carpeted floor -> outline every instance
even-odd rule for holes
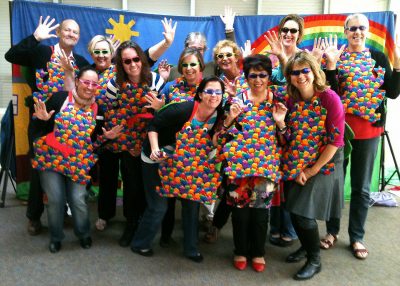
[[[103,233],[93,229],[93,247],[88,250],[83,250],[74,236],[72,228],[68,223],[65,228],[66,237],[61,252],[52,255],[48,250],[48,234],[47,229],[39,236],[28,236],[26,229],[25,206],[15,198],[14,193],[8,193],[5,208],[0,210],[0,286],[17,285],[133,285],[293,285],[299,284],[290,277],[300,268],[302,264],[286,264],[284,258],[298,247],[298,243],[288,248],[280,248],[267,243],[266,248],[267,270],[262,273],[256,273],[250,267],[241,272],[232,267],[232,231],[230,222],[223,230],[217,243],[210,245],[200,242],[200,249],[205,258],[204,263],[198,264],[182,257],[182,235],[179,218],[173,236],[178,244],[170,249],[160,248],[157,240],[154,246],[155,256],[148,258],[132,253],[129,248],[122,248],[116,244],[124,226],[120,208],[117,216]],[[400,208],[392,208],[374,207],[370,209],[367,225],[366,243],[371,253],[366,261],[356,260],[349,251],[347,230],[348,204],[346,204],[341,234],[339,240],[333,249],[322,252],[323,271],[312,279],[303,283],[309,285],[400,285],[400,265]],[[92,223],[96,218],[96,202],[90,202]],[[326,232],[322,223],[319,228],[321,236]],[[42,221],[46,224],[46,214]],[[200,232],[201,237],[205,234]]]

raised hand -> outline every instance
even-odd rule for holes
[[[396,34],[396,41],[394,51],[394,61],[393,68],[395,69],[400,70],[400,41],[399,36],[400,35]]]
[[[118,137],[121,133],[123,129],[123,126],[121,125],[116,125],[111,129],[107,131],[104,127],[102,127],[103,133],[104,136],[108,139],[114,139]]]
[[[160,99],[156,96],[158,95],[156,91],[149,91],[145,96],[146,99],[149,104],[150,105],[144,106],[147,108],[151,108],[157,111],[163,107],[165,103],[165,99],[163,98]]]
[[[225,126],[231,125],[231,124],[243,111],[242,105],[237,102],[234,102],[230,107],[229,113],[228,114],[225,120],[228,122],[224,122]],[[228,123],[230,124],[227,124]]]
[[[306,49],[306,51],[312,55],[318,62],[319,63],[321,63],[322,57],[323,56],[326,45],[325,46],[325,41],[323,38],[319,37],[320,38],[315,38],[314,41],[313,48],[311,52],[310,51]]]
[[[236,84],[235,84],[238,77],[235,78],[233,82],[231,82],[228,78],[224,76],[223,79],[223,80],[225,87],[225,92],[229,94],[230,97],[234,97],[235,96],[237,91],[236,88]]]
[[[47,112],[46,106],[45,103],[40,100],[39,100],[34,104],[34,108],[35,112],[32,115],[39,119],[44,121],[48,121],[52,116],[55,112],[54,110]]]
[[[247,40],[244,45],[244,48],[240,47],[242,54],[243,58],[247,57],[248,56],[252,55],[252,54],[254,50],[254,48],[251,48],[251,44],[250,40]]]
[[[234,21],[236,14],[236,12],[233,12],[232,8],[228,6],[225,6],[224,13],[224,15],[221,14],[220,17],[225,26],[225,30],[232,30],[233,28]]]
[[[268,43],[270,45],[271,49],[266,51],[268,53],[275,55],[281,60],[285,57],[282,41],[279,38],[275,32],[276,31],[267,31],[267,33],[264,37]]]
[[[333,37],[331,33],[328,40],[327,36],[325,39],[325,49],[324,53],[327,61],[327,65],[326,66],[327,70],[335,70],[336,68],[336,64],[340,57],[346,45],[342,45],[340,49],[338,49],[337,42],[337,37],[336,33]]]
[[[117,50],[121,43],[122,42],[118,39],[116,39],[114,35],[112,35],[108,38],[111,40],[114,50],[114,54],[112,56],[113,58]]]
[[[284,122],[286,114],[288,110],[286,106],[283,103],[279,102],[273,106],[273,112],[272,112],[274,120],[275,120],[276,124],[282,128],[285,124],[285,122]]]
[[[170,74],[171,68],[166,59],[162,59],[164,60],[161,60],[158,66],[158,71],[159,75],[164,79],[165,82],[167,80]]]
[[[167,47],[171,46],[174,40],[176,28],[177,26],[177,22],[173,25],[172,19],[167,20],[167,18],[163,18],[165,19],[161,20],[162,24],[163,24],[164,30],[163,34],[165,39],[165,44]]]
[[[62,48],[60,53],[58,53],[56,63],[60,65],[64,70],[65,71],[72,72],[74,71],[73,66],[71,62],[65,52]]]
[[[39,23],[36,29],[33,34],[37,41],[41,42],[39,41],[45,40],[51,38],[55,38],[58,36],[54,34],[51,34],[51,32],[59,27],[59,24],[52,25],[55,21],[55,19],[54,18],[50,20],[50,16],[47,16],[43,22],[42,21],[42,16],[40,16],[39,21]]]

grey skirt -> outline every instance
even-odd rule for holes
[[[324,220],[328,220],[331,218],[341,218],[341,211],[344,206],[344,178],[343,165],[344,155],[343,148],[339,148],[332,159],[335,164],[335,171],[328,175],[325,175],[320,173],[308,180],[305,186],[301,186],[294,181],[286,181],[284,184],[284,190],[286,201],[286,208],[289,212],[311,219]]]

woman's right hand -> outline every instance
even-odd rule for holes
[[[165,160],[166,158],[166,153],[162,151],[157,148],[157,149],[152,150],[151,155],[150,153],[150,158],[151,160],[156,161]]]
[[[45,103],[40,100],[34,104],[34,109],[35,111],[32,115],[39,119],[44,121],[48,121],[52,116],[55,112],[54,110],[47,112],[46,106]]]
[[[43,22],[41,21],[43,20],[42,16],[40,16],[39,21],[39,23],[36,29],[33,34],[37,41],[41,42],[39,41],[45,40],[51,38],[55,38],[58,36],[54,34],[50,34],[51,32],[59,27],[59,24],[55,24],[54,26],[51,25],[55,22],[54,18],[49,21],[50,17],[51,16],[47,16]]]
[[[275,55],[281,60],[285,57],[283,46],[283,44],[281,40],[277,35],[275,31],[267,31],[267,33],[268,34],[264,35],[265,40],[267,41],[271,48],[272,49],[265,51],[268,53]]]
[[[335,70],[336,68],[336,64],[340,57],[345,47],[343,44],[339,50],[337,44],[337,35],[332,36],[332,34],[329,35],[329,41],[327,37],[325,39],[325,45],[326,47],[324,52],[327,62],[326,66],[327,70]]]

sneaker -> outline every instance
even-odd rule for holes
[[[29,220],[27,230],[28,228],[28,233],[33,236],[40,234],[42,229],[42,225],[40,220]]]
[[[208,230],[204,237],[204,241],[207,243],[215,243],[218,239],[219,229],[217,227],[213,226],[211,226]]]
[[[102,231],[106,228],[107,224],[107,221],[100,218],[98,218],[95,224],[96,229],[100,231]]]

